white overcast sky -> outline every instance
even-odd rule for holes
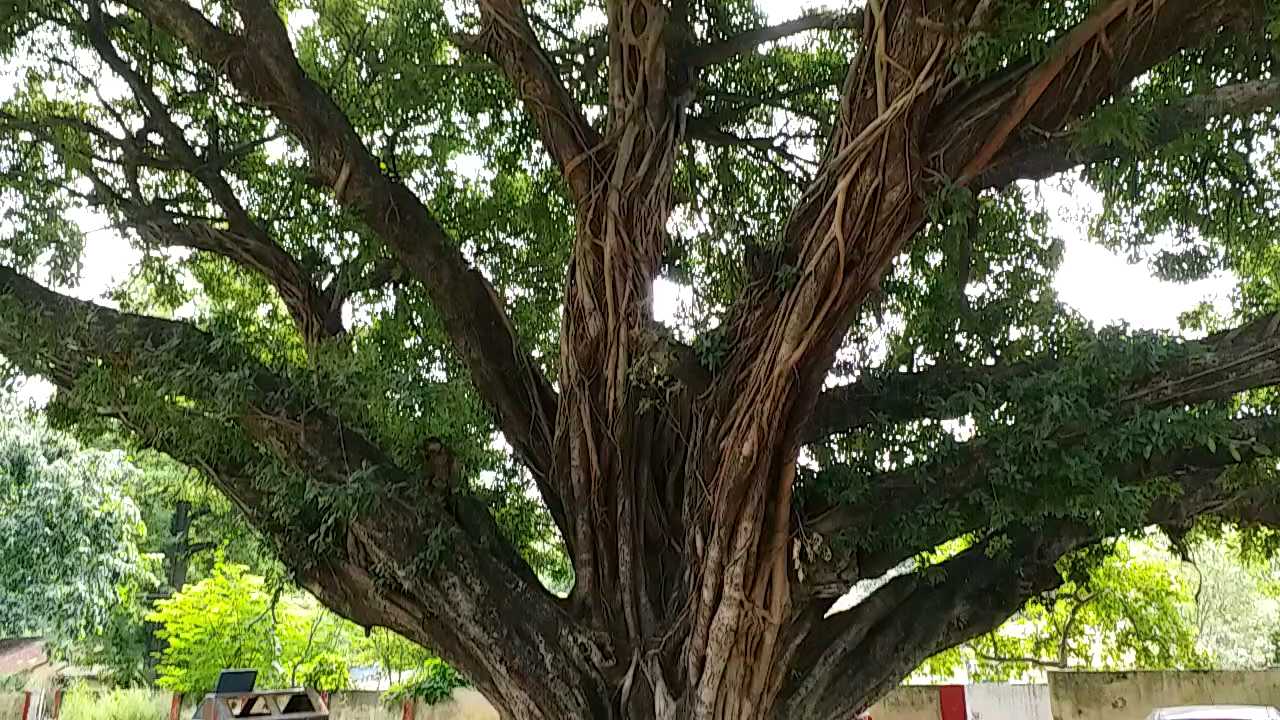
[[[1097,201],[1077,185],[1070,196],[1057,189],[1054,183],[1045,183],[1040,188],[1048,204],[1055,234],[1065,240],[1065,260],[1054,283],[1062,300],[1099,325],[1125,321],[1134,327],[1176,330],[1178,314],[1207,299],[1226,309],[1233,284],[1231,277],[1220,276],[1192,284],[1177,284],[1156,280],[1144,266],[1129,264],[1126,260],[1086,240],[1081,217],[1097,211]],[[139,259],[139,254],[114,232],[101,230],[100,219],[85,217],[82,224],[89,233],[79,286],[62,289],[85,299],[102,300],[104,292],[125,279],[130,269]],[[831,5],[810,0],[760,0],[774,23],[798,16],[804,9]],[[655,309],[659,319],[670,319],[680,303],[688,301],[688,294],[668,283],[660,281],[655,294]],[[0,99],[11,96],[13,77],[0,70]],[[44,393],[31,386],[26,393],[36,397]]]

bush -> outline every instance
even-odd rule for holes
[[[61,720],[163,720],[168,715],[170,696],[143,689],[118,690],[107,692],[99,692],[88,690],[72,690],[64,695],[60,716]]]
[[[13,692],[22,691],[26,686],[28,678],[28,673],[0,674],[0,692]]]
[[[333,653],[325,653],[317,656],[313,659],[302,663],[298,668],[296,685],[321,691],[332,691],[343,690],[350,686],[350,672],[347,662],[341,657]]]
[[[430,706],[448,700],[455,688],[470,686],[465,678],[450,666],[438,658],[433,658],[426,661],[422,669],[416,672],[410,679],[394,685],[383,694],[384,703],[394,706],[402,703],[407,700],[421,700]]]

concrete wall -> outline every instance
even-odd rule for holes
[[[499,720],[498,712],[476,690],[469,688],[457,688],[450,700],[431,706],[420,701],[415,703],[413,720]],[[366,691],[345,691],[331,694],[329,701],[330,720],[402,720],[404,715],[402,706],[389,707],[382,702],[380,692]],[[181,720],[190,720],[194,711],[194,701],[184,698]],[[9,716],[0,711],[0,720],[8,720]]]
[[[381,702],[380,693],[355,691],[351,692],[335,693],[329,699],[330,720],[400,720],[401,712],[397,710],[390,710]]]
[[[24,693],[20,692],[5,692],[0,694],[0,718],[8,719],[11,718],[20,718],[24,699]]]
[[[1156,707],[1199,704],[1255,704],[1280,706],[1280,670],[1255,672],[1139,672],[1117,673],[1050,673],[1049,685],[976,684],[963,688],[968,720],[1143,720]],[[869,710],[874,720],[941,720],[942,710],[938,686],[904,686],[896,689]],[[413,720],[498,720],[498,714],[477,691],[465,688],[456,690],[449,701],[433,706],[416,703]],[[330,698],[331,720],[403,720],[403,707],[387,708],[381,701],[379,692],[352,692],[334,693]],[[18,719],[23,700],[23,693],[0,693],[0,720]],[[193,709],[188,700],[179,718],[189,719]]]
[[[460,688],[455,690],[450,700],[434,705],[428,705],[420,701],[415,703],[413,720],[498,720],[498,713],[479,692],[469,688]],[[388,707],[381,701],[381,693],[373,692],[351,691],[333,694],[330,699],[330,720],[401,720],[404,713],[403,706]]]
[[[868,711],[874,720],[939,720],[941,713],[940,697],[937,686],[902,686],[893,691]]]
[[[1280,671],[1234,672],[1204,672],[1050,673],[1049,686],[1054,720],[1144,720],[1153,708],[1183,705],[1211,704],[1280,705]]]
[[[468,688],[459,688],[454,690],[452,697],[449,701],[432,706],[428,706],[420,702],[416,705],[414,720],[499,720],[499,714],[478,691]]]
[[[1051,698],[1048,686],[1039,685],[975,684],[965,687],[966,703],[968,720],[1052,720]]]

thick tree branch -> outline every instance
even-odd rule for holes
[[[936,366],[913,372],[890,372],[882,375],[873,371],[864,372],[855,382],[831,388],[820,395],[810,420],[801,435],[805,443],[818,442],[832,435],[844,432],[854,432],[880,422],[906,422],[926,418],[949,418],[964,415],[965,407],[952,401],[955,397],[979,388],[996,390],[1007,381],[1028,376],[1040,368],[1036,363],[1022,363],[1004,366],[958,367]]]
[[[523,100],[526,111],[535,121],[540,131],[544,146],[560,167],[575,197],[580,200],[588,198],[600,177],[593,153],[600,151],[602,138],[587,120],[561,80],[557,68],[540,44],[532,28],[526,8],[521,0],[483,0],[480,5],[484,26],[482,33],[466,44],[483,51],[501,68]]]
[[[586,648],[593,647],[501,534],[484,506],[444,478],[417,476],[397,466],[364,436],[298,392],[285,379],[186,323],[123,313],[54,293],[8,268],[0,267],[0,352],[26,373],[48,377],[67,393],[70,402],[94,410],[109,393],[120,407],[108,411],[149,445],[209,474],[257,526],[280,541],[283,557],[316,596],[363,625],[386,625],[438,650],[495,699],[536,718],[590,717],[599,707],[590,695],[601,679]],[[379,499],[372,507],[341,516],[300,492],[284,513],[263,473],[282,464],[299,473],[309,487],[353,492],[355,485]],[[243,446],[191,441],[191,434],[208,436]],[[106,387],[92,378],[105,371],[116,380]],[[543,690],[536,695],[528,692],[530,678]],[[168,400],[161,408],[153,404],[156,396]],[[568,665],[551,664],[551,656]]]
[[[36,122],[0,112],[0,126],[28,131],[60,155],[69,152],[49,131],[51,126],[66,127],[86,134],[98,142],[117,151],[120,157],[103,157],[93,154],[83,160],[119,165],[123,169],[127,188],[115,189],[91,163],[76,163],[95,189],[91,194],[81,195],[68,185],[67,191],[81,196],[92,204],[108,206],[122,215],[124,224],[134,229],[143,240],[157,247],[185,247],[218,254],[247,269],[263,276],[276,289],[305,341],[311,343],[342,333],[340,306],[324,299],[333,295],[317,290],[307,271],[245,212],[221,177],[205,185],[220,189],[214,193],[233,221],[213,222],[183,219],[163,208],[163,202],[157,200],[145,201],[137,181],[139,167],[181,172],[217,173],[210,165],[200,163],[191,149],[177,152],[185,161],[154,152],[130,137],[118,138],[100,127],[80,119],[46,114]]]
[[[825,588],[881,574],[911,556],[951,538],[954,528],[930,520],[933,507],[963,514],[974,527],[980,526],[983,509],[965,499],[985,482],[992,460],[980,442],[972,441],[957,449],[951,459],[939,465],[913,466],[867,479],[875,494],[871,502],[799,509],[807,530],[826,537],[861,528],[898,524],[921,528],[921,537],[906,546],[890,544],[873,551],[861,551],[818,563],[808,573],[807,584],[820,595],[828,594]],[[1265,316],[1240,327],[1188,343],[1175,360],[1133,381],[1132,389],[1115,399],[1112,417],[1118,420],[1136,412],[1227,400],[1242,391],[1280,384],[1280,316]],[[1182,449],[1109,469],[1113,477],[1144,479],[1205,468],[1216,471],[1241,461],[1257,457],[1253,439],[1272,445],[1279,439],[1274,423],[1267,419],[1247,418],[1236,421],[1232,436],[1239,449],[1225,442],[1214,449],[1203,447]],[[1031,365],[992,370],[982,378],[967,373],[925,372],[918,403],[907,393],[905,403],[884,399],[866,385],[863,390],[871,394],[863,400],[885,419],[900,421],[928,416],[945,417],[962,411],[952,393],[974,392],[979,384],[999,385],[1042,369]],[[1060,427],[1055,432],[1056,446],[1063,449],[1087,444],[1092,427]],[[962,384],[948,387],[941,382],[957,376]]]
[[[337,418],[311,406],[311,402],[295,393],[285,380],[254,361],[230,351],[219,352],[212,338],[191,325],[159,318],[123,313],[55,293],[8,268],[0,266],[0,301],[11,303],[3,308],[0,351],[30,374],[47,377],[60,387],[71,390],[99,366],[120,374],[122,383],[169,382],[175,377],[182,388],[169,388],[175,394],[181,393],[192,402],[215,406],[223,401],[236,408],[230,418],[253,442],[271,446],[277,454],[297,464],[319,482],[335,485],[345,483],[356,468],[394,467],[384,455],[364,437]],[[238,396],[230,396],[215,386],[225,373],[239,378]],[[130,415],[136,407],[127,402],[114,403],[113,415]]]
[[[93,1],[86,30],[88,40],[106,64],[123,79],[146,112],[149,125],[157,128],[167,154],[183,169],[199,180],[226,214],[230,225],[230,232],[213,231],[209,228],[190,228],[185,233],[164,218],[157,218],[160,227],[140,229],[145,234],[189,239],[188,246],[214,252],[263,275],[276,289],[293,317],[304,340],[310,344],[342,334],[341,314],[333,312],[309,274],[269,234],[246,210],[218,168],[202,159],[187,140],[184,132],[171,117],[169,110],[150,85],[116,50],[110,39],[101,7]],[[142,208],[134,207],[132,214],[136,217]]]
[[[954,37],[925,28],[919,14],[885,6],[868,20],[876,41],[863,49],[852,64],[842,92],[841,113],[822,165],[789,219],[784,234],[786,262],[801,272],[798,281],[779,288],[762,277],[733,307],[735,351],[729,360],[726,387],[765,384],[767,378],[796,377],[797,392],[787,391],[769,412],[783,415],[797,429],[806,420],[839,341],[859,307],[876,288],[885,270],[925,222],[924,198],[942,177],[964,184],[987,170],[1016,134],[1030,127],[1053,134],[1087,113],[1148,69],[1230,24],[1253,18],[1253,6],[1248,0],[1108,0],[1053,44],[1043,62],[1013,67],[972,86],[956,88],[947,63],[958,47]],[[986,3],[964,3],[950,9],[953,16],[968,17]],[[770,367],[761,367],[761,356],[775,359]],[[767,336],[762,329],[773,325],[779,329]],[[761,399],[745,400],[759,410]]]
[[[888,539],[873,548],[839,553],[811,568],[806,584],[817,589],[836,582],[845,585],[862,578],[877,577],[915,555],[945,543],[963,532],[980,530],[989,520],[989,507],[973,494],[988,484],[993,463],[976,443],[962,447],[945,467],[909,468],[869,479],[875,493],[872,501],[799,511],[811,513],[805,530],[830,538],[843,532],[869,528],[914,527],[910,539]],[[1179,447],[1148,457],[1138,457],[1105,467],[1101,475],[1136,485],[1158,478],[1217,477],[1226,469],[1268,457],[1271,447],[1280,446],[1280,420],[1274,417],[1250,417],[1233,421],[1227,438],[1190,447]],[[1083,435],[1061,435],[1062,448],[1084,443]],[[1174,510],[1165,507],[1161,516],[1173,516]],[[940,512],[950,520],[939,522]]]
[[[871,292],[884,268],[924,218],[919,189],[923,176],[916,135],[946,72],[950,40],[921,34],[918,7],[895,3],[874,5],[867,34],[877,39],[851,63],[839,116],[822,164],[783,230],[781,261],[794,270],[794,282],[779,282],[761,270],[734,303],[725,332],[731,349],[717,380],[706,396],[707,444],[698,449],[703,476],[686,490],[686,506],[699,512],[696,538],[686,542],[686,553],[700,560],[695,575],[700,576],[692,622],[690,673],[705,673],[696,706],[698,717],[712,717],[734,647],[764,647],[764,667],[730,675],[727,694],[739,702],[734,676],[749,676],[751,691],[742,702],[750,703],[773,681],[763,675],[782,643],[779,624],[760,624],[750,618],[789,615],[791,603],[788,552],[798,433],[808,416],[851,315],[850,309]]]
[[[985,542],[926,572],[942,581],[930,582],[919,572],[896,578],[855,607],[816,624],[797,654],[791,681],[783,688],[783,701],[775,718],[825,720],[852,717],[931,655],[998,626],[1031,597],[1062,582],[1054,564],[1064,554],[1087,544],[1092,538],[1088,529],[1057,523],[1042,535],[1025,530],[1015,533],[1009,552],[990,556]],[[864,662],[867,657],[877,657],[877,663]],[[860,688],[852,694],[845,688]]]
[[[1063,120],[1066,130],[1054,131],[1028,123],[1025,130],[1014,134],[1010,141],[993,159],[991,166],[974,178],[973,186],[977,188],[1001,187],[1019,179],[1040,180],[1075,167],[1122,157],[1142,150],[1114,143],[1090,144],[1083,139],[1078,128],[1079,122],[1074,116]],[[1153,128],[1148,136],[1140,140],[1141,146],[1156,147],[1165,145],[1215,119],[1248,116],[1277,106],[1280,102],[1280,83],[1273,80],[1258,80],[1222,86],[1208,92],[1174,101],[1151,111]],[[701,130],[697,133],[691,132],[696,123],[690,118],[691,137],[699,137],[707,127],[718,127],[717,123],[702,119],[696,124]],[[1024,68],[1002,77],[1001,83],[1028,71]],[[714,44],[697,49],[703,52],[719,45]],[[971,100],[956,100],[952,105],[963,105]],[[993,86],[985,86],[984,92],[994,93]]]
[[[975,177],[974,184],[978,188],[1001,187],[1016,180],[1042,180],[1077,166],[1097,163],[1141,153],[1141,147],[1127,147],[1118,143],[1088,144],[1082,141],[1078,130],[1071,129],[1038,138],[1031,132],[1005,149],[988,169]],[[1204,129],[1207,124],[1219,119],[1244,118],[1280,106],[1280,80],[1259,80],[1222,86],[1204,94],[1190,96],[1152,110],[1153,129],[1148,136],[1140,139],[1141,146],[1153,148],[1166,145],[1190,132]]]
[[[532,472],[555,520],[564,528],[564,501],[549,481],[556,395],[536,364],[524,351],[494,288],[465,258],[425,205],[402,183],[386,176],[341,109],[300,67],[275,6],[262,0],[239,0],[237,4],[245,29],[244,37],[223,31],[182,0],[132,0],[128,3],[196,53],[205,63],[221,72],[244,95],[279,118],[308,151],[315,176],[333,191],[338,203],[353,210],[378,234],[412,275],[423,284],[458,353],[467,366],[477,390],[496,412],[499,428]]]
[[[816,442],[839,432],[853,432],[877,422],[907,422],[924,418],[943,419],[964,415],[963,396],[980,391],[998,394],[1010,383],[1059,368],[1063,361],[1044,360],[1013,364],[962,368],[936,367],[914,372],[866,373],[855,382],[827,390],[820,397],[802,437],[805,442]],[[1156,372],[1132,379],[1134,385],[1124,401],[1150,408],[1165,407],[1181,403],[1194,404],[1228,398],[1242,390],[1280,384],[1280,314],[1261,317],[1237,328],[1221,331],[1201,340],[1185,341],[1173,361]]]
[[[969,184],[994,167],[1003,155],[1015,151],[1021,134],[1043,137],[1058,133],[1155,65],[1181,50],[1228,26],[1242,26],[1256,20],[1254,5],[1247,0],[1148,0],[1136,3],[1125,0],[1112,0],[1099,4],[1084,21],[1061,38],[1041,64],[1016,66],[951,96],[930,117],[929,153],[945,176]]]
[[[929,656],[995,629],[1032,597],[1059,585],[1063,581],[1055,566],[1062,555],[1102,539],[1096,531],[1074,521],[1051,520],[1033,529],[1026,527],[1002,532],[1012,543],[1006,550],[990,552],[985,541],[934,568],[929,568],[894,579],[862,603],[812,626],[797,656],[791,683],[784,689],[785,702],[778,718],[845,718],[861,710]],[[1224,477],[1221,467],[1183,472],[1172,478],[1178,487],[1152,506],[1140,524],[1163,524],[1177,519],[1209,514],[1224,518],[1263,517],[1280,519],[1280,501],[1275,490],[1264,485],[1243,489]],[[846,688],[860,688],[859,696],[852,696]],[[865,663],[868,656],[887,661]]]
[[[568,269],[560,334],[560,402],[556,432],[556,462],[570,501],[572,531],[566,534],[574,564],[575,582],[571,602],[600,626],[617,626],[627,645],[637,647],[647,643],[642,628],[656,623],[657,607],[665,600],[660,567],[679,567],[670,539],[680,521],[676,490],[684,478],[663,458],[678,413],[647,414],[648,390],[635,379],[655,368],[656,355],[665,355],[653,336],[653,282],[664,258],[676,151],[683,128],[683,95],[688,89],[667,61],[679,31],[664,0],[608,0],[608,114],[602,146],[590,153],[589,192],[577,192],[573,247]]]
[[[685,57],[685,61],[695,67],[703,67],[726,62],[738,56],[752,52],[759,46],[801,33],[818,30],[860,29],[863,25],[863,11],[859,9],[851,11],[831,11],[817,12],[775,25],[757,28],[714,42],[691,48]]]

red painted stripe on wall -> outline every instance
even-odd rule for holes
[[[940,720],[967,720],[966,689],[964,685],[948,685],[939,687],[940,713]]]

